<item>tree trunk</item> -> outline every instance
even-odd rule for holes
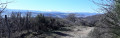
[[[8,38],[10,38],[10,29],[7,18],[7,15],[5,15],[5,20],[8,31]]]

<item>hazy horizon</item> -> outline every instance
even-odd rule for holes
[[[6,8],[5,11],[22,11],[20,12],[24,11],[33,12],[33,11],[46,12],[55,12],[68,13],[99,13],[97,12],[82,12],[70,11],[55,11],[51,10],[51,11],[40,10],[36,10],[24,9],[12,9]]]

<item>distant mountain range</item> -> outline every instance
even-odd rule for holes
[[[13,11],[15,13],[19,12],[23,15],[25,15],[27,11],[28,12],[32,12],[32,16],[36,16],[37,14],[41,14],[41,13],[45,15],[46,16],[61,17],[61,18],[64,17],[65,17],[69,14],[71,14],[66,12],[62,12],[50,11],[41,11],[29,10],[25,10],[13,9],[6,9],[5,8],[4,13],[1,14],[4,15],[10,15]],[[71,13],[76,14],[77,17],[85,17],[94,15],[99,14],[103,14],[101,13],[95,13],[83,12],[71,12]]]

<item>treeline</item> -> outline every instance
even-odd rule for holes
[[[38,33],[38,35],[42,34],[46,32],[50,32],[56,30],[58,30],[62,27],[68,27],[72,25],[75,25],[75,21],[77,21],[77,20],[74,14],[72,15],[74,16],[69,16],[73,14],[68,15],[66,18],[59,18],[55,17],[45,16],[42,14],[38,14],[38,15],[34,17],[32,16],[32,12],[27,12],[26,15],[23,16],[20,12],[12,12],[14,13],[10,13],[12,14],[8,16],[9,15],[3,16],[1,16],[0,21],[0,38],[6,37],[17,38],[25,38],[25,36],[23,33],[23,37],[22,34],[20,35],[19,33],[21,33],[23,32],[21,31],[27,31],[27,33],[31,34],[32,32],[36,32],[36,36]],[[17,34],[16,36],[13,34]],[[18,33],[16,33],[17,31]]]

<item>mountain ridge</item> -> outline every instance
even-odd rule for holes
[[[58,17],[56,16],[61,17],[66,17],[68,14],[73,13],[71,14],[76,14],[77,17],[85,17],[94,15],[101,14],[103,13],[95,13],[83,12],[68,12],[70,13],[65,12],[53,11],[40,11],[32,10],[28,10],[16,9],[5,9],[4,11],[6,12],[2,13],[2,15],[6,15],[4,14],[9,15],[13,12],[17,13],[18,12],[22,13],[23,15],[27,13],[28,12],[33,12],[31,13],[35,15],[32,16],[36,16],[37,14],[41,14],[41,13],[45,15],[46,16],[52,15],[54,17]]]

